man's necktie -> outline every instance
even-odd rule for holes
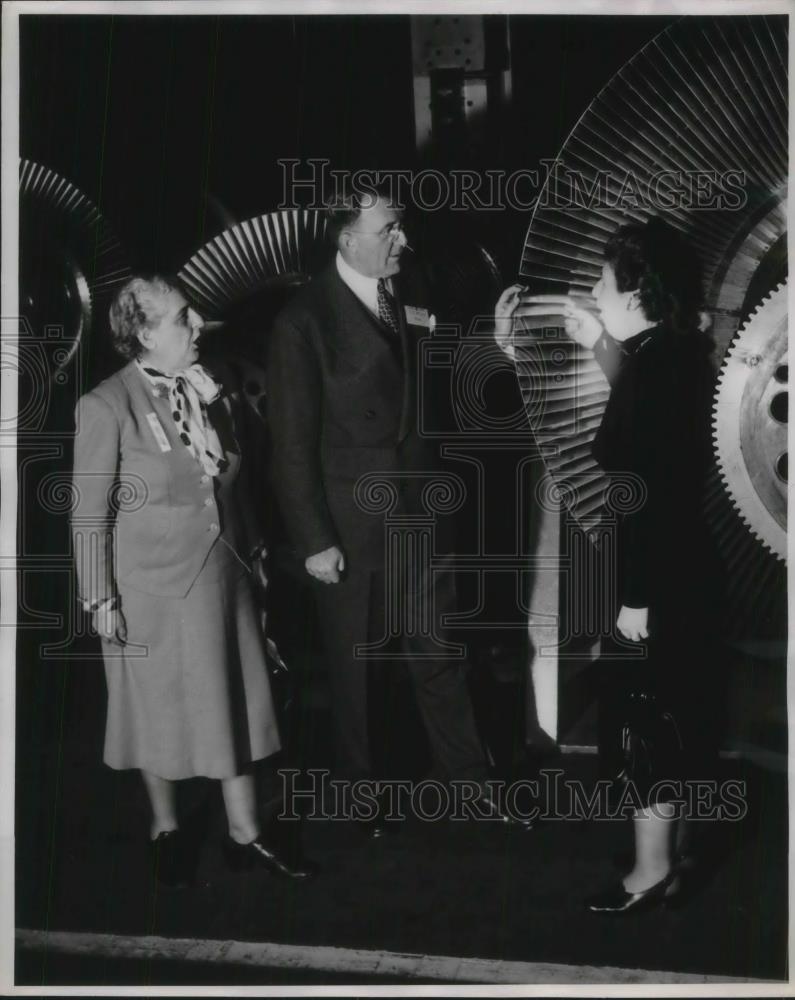
[[[400,329],[397,312],[394,300],[391,294],[386,287],[386,283],[384,278],[379,278],[377,284],[377,294],[378,312],[379,318],[394,335],[400,336]]]

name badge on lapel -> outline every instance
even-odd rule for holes
[[[431,322],[432,318],[429,314],[427,309],[408,305],[404,305],[406,321],[409,325],[422,326],[433,329]]]
[[[170,451],[171,447],[164,430],[155,412],[149,412],[146,416],[151,429],[161,451],[165,453]]]

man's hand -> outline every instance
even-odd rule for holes
[[[328,584],[339,582],[341,573],[345,570],[345,558],[341,550],[336,545],[325,550],[308,557],[305,561],[305,567],[310,575],[321,582]]]
[[[648,638],[648,608],[630,608],[622,605],[617,620],[617,630],[626,638],[635,642]]]
[[[508,357],[514,358],[513,329],[513,315],[520,299],[520,295],[525,289],[524,285],[514,284],[503,291],[495,306],[494,313],[494,338],[497,345]]]
[[[93,622],[95,630],[100,637],[116,645],[122,646],[126,645],[127,635],[126,622],[121,610],[105,610],[101,607],[93,614]]]

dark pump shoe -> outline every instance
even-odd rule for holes
[[[676,901],[679,891],[678,872],[674,868],[661,880],[644,890],[633,893],[628,892],[621,882],[601,892],[586,898],[585,903],[588,910],[595,913],[615,915],[622,915],[630,912],[649,908],[660,903],[670,904]]]
[[[313,862],[300,858],[292,861],[267,842],[260,836],[248,844],[240,844],[227,836],[222,846],[228,866],[233,872],[250,871],[257,869],[265,870],[271,874],[294,880],[306,880],[317,874],[317,867]]]
[[[195,851],[181,830],[162,831],[155,839],[149,841],[149,853],[154,876],[159,885],[174,888],[187,888],[194,884],[196,861]]]

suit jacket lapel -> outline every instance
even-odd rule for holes
[[[408,327],[397,281],[392,282],[400,332],[400,359],[388,341],[389,333],[379,331],[377,320],[339,276],[333,264],[322,280],[326,281],[335,316],[334,348],[358,365],[365,365],[380,358],[388,357],[401,368],[402,392],[398,439],[403,440],[415,424],[416,394],[416,378],[415,339]]]
[[[329,292],[335,318],[335,324],[333,332],[335,349],[353,362],[362,367],[386,355],[394,358],[394,354],[387,339],[387,334],[380,331],[378,321],[339,276],[334,265],[331,271],[327,276]]]

